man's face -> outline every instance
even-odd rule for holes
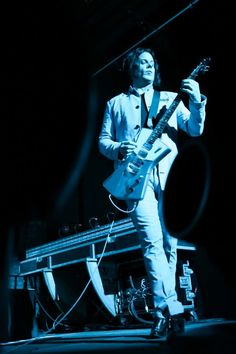
[[[143,52],[139,57],[137,60],[134,65],[133,80],[134,83],[139,86],[146,85],[154,82],[155,74],[154,60],[152,56],[149,52]]]

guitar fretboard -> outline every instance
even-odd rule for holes
[[[181,101],[182,99],[182,93],[179,93],[174,100],[170,106],[165,112],[159,121],[152,133],[149,137],[147,141],[147,143],[152,145],[156,140],[156,139],[160,138],[170,118],[174,112]]]
[[[147,140],[143,146],[144,149],[150,150],[152,145],[156,140],[156,139],[160,138],[170,118],[183,98],[183,93],[179,92],[172,103],[169,107],[164,113],[160,119],[152,133]],[[191,73],[187,78],[190,79],[195,79],[199,74],[208,70],[208,65],[210,61],[210,58],[205,58]]]

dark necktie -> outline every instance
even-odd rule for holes
[[[146,127],[148,115],[148,111],[146,105],[144,96],[144,92],[141,96],[141,125],[142,127]]]

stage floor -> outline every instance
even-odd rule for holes
[[[164,339],[149,339],[150,328],[133,328],[105,330],[98,330],[94,331],[90,330],[81,332],[71,333],[49,334],[34,338],[5,343],[1,343],[0,350],[3,353],[20,353],[24,354],[33,353],[41,354],[46,353],[58,354],[63,353],[106,353],[125,353],[146,354],[150,353],[165,354],[190,354],[194,353],[205,354],[236,354],[236,320],[227,320],[218,318],[186,322],[186,332],[171,342]]]

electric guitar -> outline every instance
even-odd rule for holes
[[[135,200],[133,201],[143,200],[151,170],[172,150],[160,140],[162,134],[170,118],[181,101],[183,97],[183,93],[179,92],[169,107],[169,108],[165,110],[153,131],[144,127],[141,131],[137,141],[137,147],[132,152],[118,167],[103,183],[103,185],[111,195],[120,200]],[[205,58],[200,63],[192,72],[188,77],[190,79],[195,79],[198,74],[206,72],[209,68],[210,58]]]

